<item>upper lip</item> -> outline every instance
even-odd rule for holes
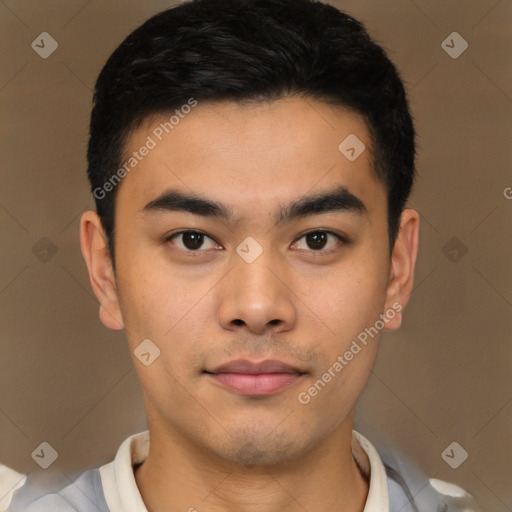
[[[209,373],[239,373],[254,374],[277,373],[305,373],[295,367],[278,360],[273,360],[269,359],[257,362],[244,359],[237,359],[223,364],[208,372]]]

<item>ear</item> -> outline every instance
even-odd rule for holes
[[[80,242],[82,254],[86,262],[92,287],[100,305],[99,316],[103,324],[110,329],[120,330],[124,328],[124,324],[121,313],[115,277],[108,247],[107,238],[99,216],[93,211],[87,211],[81,216],[80,231]]]
[[[394,331],[400,327],[402,320],[402,311],[406,306],[412,292],[414,273],[419,241],[419,213],[412,209],[406,209],[402,212],[399,231],[393,248],[390,265],[390,274],[388,282],[385,308],[385,312],[396,312],[391,319],[391,314],[385,315],[386,317],[384,330]]]

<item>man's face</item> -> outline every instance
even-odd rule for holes
[[[363,330],[374,325],[388,306],[386,296],[389,274],[386,190],[371,171],[370,136],[362,118],[349,111],[310,100],[296,98],[258,105],[200,104],[159,141],[154,133],[169,116],[153,119],[130,135],[125,155],[126,159],[152,138],[156,145],[121,182],[116,204],[116,284],[122,318],[132,353],[143,340],[149,339],[160,349],[160,356],[147,367],[134,357],[134,363],[143,386],[149,427],[217,456],[244,463],[269,463],[293,459],[324,440],[352,415],[358,398],[367,381],[377,353],[378,335],[369,339],[345,366],[306,400],[304,393],[345,354]],[[366,207],[328,208],[302,216],[286,216],[288,205],[306,198],[336,192],[343,186]],[[171,190],[224,205],[234,218],[208,216],[163,206],[145,207]],[[256,363],[276,359],[299,371],[271,376],[239,375],[248,369],[234,366],[226,374],[216,373],[220,366],[241,359]],[[337,147],[352,133],[365,144],[366,150],[352,162]],[[281,213],[285,220],[275,223]]]

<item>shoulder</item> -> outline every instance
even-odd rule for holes
[[[109,512],[104,496],[99,469],[91,469],[83,472],[74,480],[60,489],[50,493],[43,493],[41,488],[36,481],[28,481],[14,493],[12,501],[6,512],[48,512],[54,510],[60,512]]]
[[[462,488],[455,484],[441,480],[431,478],[429,481],[430,484],[438,494],[441,502],[446,508],[446,512],[456,512],[460,511],[471,512],[480,512],[481,509],[472,495]]]
[[[3,464],[0,464],[0,510],[6,509],[9,505],[15,492],[24,485],[27,479],[26,475],[18,472],[11,468]]]
[[[369,490],[364,512],[370,512],[377,510],[393,512],[477,512],[481,510],[471,494],[454,484],[428,477],[417,464],[393,445],[385,445],[375,446],[359,432],[353,430],[352,452],[361,471],[369,477]],[[367,454],[368,462],[361,457],[361,449]]]
[[[389,512],[399,511],[404,512],[477,512],[481,510],[472,495],[456,484],[433,478],[429,478],[408,460],[401,459],[398,465],[395,458],[395,468],[388,463],[384,463],[387,476],[389,500]],[[401,469],[396,469],[397,465]]]
[[[124,440],[118,449],[115,459],[100,467],[87,470],[82,472],[72,480],[63,473],[58,472],[49,480],[44,472],[35,472],[27,474],[27,481],[14,493],[7,512],[109,512],[108,502],[115,510],[124,510],[123,502],[131,503],[138,500],[142,505],[142,500],[135,482],[132,465],[143,460],[147,455],[149,448],[149,433],[147,430],[130,436]]]

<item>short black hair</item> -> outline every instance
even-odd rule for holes
[[[311,0],[190,0],[153,16],[127,36],[109,58],[99,75],[94,92],[88,151],[88,174],[98,213],[106,233],[114,269],[115,204],[116,184],[125,173],[119,173],[127,139],[131,132],[152,116],[171,112],[193,101],[266,102],[290,96],[309,98],[349,108],[364,118],[371,136],[372,169],[387,189],[389,248],[393,248],[399,228],[400,217],[411,190],[415,176],[415,132],[403,83],[397,70],[382,47],[372,40],[361,22],[330,5]]]

